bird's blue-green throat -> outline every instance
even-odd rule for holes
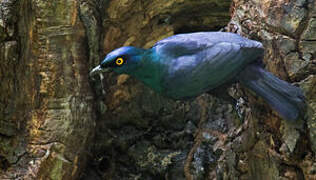
[[[247,39],[233,33],[217,32],[197,32],[199,33],[178,34],[159,41],[151,49],[145,49],[128,46],[116,49],[109,53],[101,63],[90,72],[90,76],[106,71],[110,69],[120,74],[128,74],[141,81],[155,91],[167,97],[174,99],[186,99],[195,97],[206,92],[211,93],[216,89],[223,88],[232,83],[237,82],[248,88],[264,99],[267,103],[283,117],[288,120],[296,120],[304,114],[305,110],[305,105],[303,93],[300,89],[280,79],[263,69],[260,63],[263,58],[264,50],[262,44],[259,42]],[[225,90],[222,90],[220,94],[225,94]]]
[[[159,65],[158,58],[154,57],[150,50],[143,49],[130,46],[125,46],[127,47],[122,47],[115,50],[109,53],[101,63],[100,65],[95,68],[90,72],[90,77],[97,73],[109,71],[113,71],[120,74],[127,74],[132,76],[140,80],[145,84],[160,93],[161,89],[159,86],[160,75],[159,74]]]

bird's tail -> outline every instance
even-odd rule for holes
[[[304,115],[306,106],[304,96],[301,89],[286,82],[278,78],[272,74],[264,70],[261,66],[256,64],[253,64],[248,66],[239,74],[238,79],[241,84],[255,92],[258,96],[262,97],[266,102],[284,118],[287,120],[293,121],[298,119]]]

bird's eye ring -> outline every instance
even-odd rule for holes
[[[123,58],[119,57],[121,58],[117,58],[115,62],[116,62],[116,64],[120,66],[120,64],[121,66],[124,62]]]

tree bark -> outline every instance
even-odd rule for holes
[[[0,150],[1,164],[6,173],[1,173],[0,179],[76,179],[86,163],[95,125],[95,114],[93,108],[93,95],[88,80],[88,51],[86,47],[86,39],[85,30],[78,14],[78,3],[74,1],[37,1],[25,0],[13,1],[2,1],[0,5],[2,9],[2,30],[5,36],[1,42],[1,101],[1,113]]]

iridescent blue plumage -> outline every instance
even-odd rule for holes
[[[199,33],[183,34],[173,36],[158,42],[152,49],[153,53],[158,55],[162,66],[162,78],[161,85],[165,95],[175,99],[180,99],[197,96],[197,95],[215,88],[231,80],[248,64],[257,60],[263,56],[263,49],[261,43],[243,38],[235,34],[230,33],[212,32],[214,33],[204,32]]]
[[[286,119],[293,120],[297,119],[303,112],[304,102],[303,95],[300,89],[272,75],[267,75],[259,72],[267,72],[259,66],[254,64],[263,59],[264,50],[261,43],[256,41],[250,40],[233,33],[215,32],[198,32],[200,33],[181,34],[172,36],[157,42],[151,49],[144,49],[132,47],[123,47],[115,50],[108,54],[101,64],[101,67],[111,67],[115,72],[128,74],[133,76],[157,92],[173,99],[185,99],[195,97],[205,92],[209,92],[213,90],[221,87],[225,84],[239,81],[263,98]],[[113,64],[118,57],[123,57],[125,64],[121,66]],[[282,95],[288,90],[296,93],[285,93],[287,96]],[[251,78],[256,72],[258,71],[256,78]],[[271,83],[269,87],[261,82]],[[280,82],[283,85],[279,86]]]

